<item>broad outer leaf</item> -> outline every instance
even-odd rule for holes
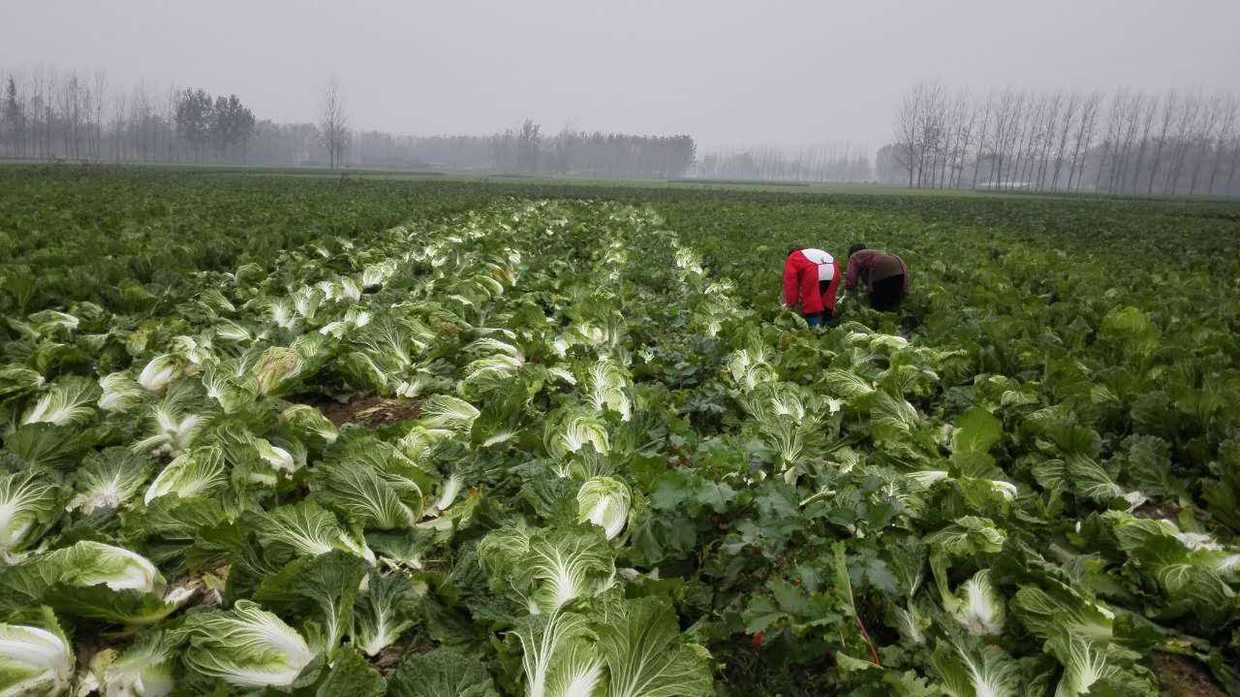
[[[497,697],[491,678],[482,662],[475,656],[459,648],[443,646],[424,654],[413,654],[404,658],[389,680],[388,697]]]
[[[714,693],[709,664],[704,649],[687,644],[682,640],[675,613],[665,601],[652,597],[624,601],[618,613],[597,627],[598,648],[609,671],[609,697],[706,697]]]
[[[337,653],[326,678],[315,693],[315,697],[378,697],[384,694],[385,683],[381,675],[354,649],[346,648]]]

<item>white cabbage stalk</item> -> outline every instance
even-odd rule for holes
[[[607,539],[614,539],[625,527],[631,503],[630,491],[624,483],[611,477],[599,476],[587,480],[581,487],[577,495],[579,522],[587,521],[602,528]]]
[[[80,423],[89,419],[94,413],[89,403],[94,401],[93,393],[95,385],[90,381],[83,378],[69,378],[56,384],[29,409],[22,420],[21,424],[49,423],[61,426]]]
[[[296,461],[288,450],[271,444],[268,440],[255,437],[254,445],[260,458],[274,469],[291,473],[298,469]]]
[[[309,287],[304,287],[292,295],[292,300],[294,308],[297,314],[307,319],[312,319],[324,297],[322,293],[316,289]]]
[[[175,404],[165,402],[154,406],[151,413],[156,426],[156,433],[135,443],[131,448],[136,452],[170,453],[177,456],[191,445],[205,421],[201,416],[191,414],[183,416],[178,412]]]
[[[905,476],[917,485],[921,489],[928,488],[934,484],[949,478],[949,472],[942,470],[925,470],[909,473]]]
[[[263,517],[263,524],[256,532],[261,542],[265,545],[276,543],[284,544],[307,556],[318,556],[336,550],[346,551],[371,563],[376,559],[373,551],[362,541],[355,540],[341,528],[335,516],[312,502],[303,502],[274,509]]]
[[[465,401],[450,395],[439,394],[428,398],[422,405],[422,424],[430,429],[446,429],[463,432],[469,430],[480,413],[477,408]]]
[[[945,684],[945,692],[950,695],[972,695],[976,697],[1018,697],[1019,673],[1014,662],[998,647],[988,646],[976,651],[970,650],[959,644],[954,644],[955,655],[936,653],[932,660],[934,667]]]
[[[389,576],[369,575],[364,579],[365,592],[358,597],[354,616],[353,643],[358,646],[369,656],[374,657],[397,640],[415,623],[407,610],[415,589],[406,574],[398,573]]]
[[[482,442],[481,446],[487,448],[510,441],[511,440],[516,437],[517,433],[511,430],[507,430],[497,432],[487,438]]]
[[[81,541],[70,547],[53,552],[47,558],[49,563],[61,565],[60,580],[71,585],[86,587],[103,584],[113,591],[136,590],[143,592],[156,592],[164,586],[163,577],[152,563],[144,557],[128,549],[91,541]]]
[[[1016,486],[1009,482],[1001,480],[989,480],[990,486],[1008,500],[1012,500],[1016,497],[1018,490]]]
[[[1107,655],[1106,644],[1097,644],[1088,640],[1071,637],[1057,637],[1050,645],[1065,668],[1056,692],[1056,697],[1069,697],[1090,694],[1091,688],[1098,682],[1112,676],[1117,672],[1115,668],[1107,665]]]
[[[190,645],[184,656],[185,663],[198,672],[244,688],[282,687],[291,685],[315,656],[302,636],[278,617],[249,600],[238,600],[231,611],[193,615],[185,630]]]
[[[111,510],[119,507],[139,492],[149,475],[148,469],[140,464],[122,460],[110,460],[101,465],[87,467],[79,470],[79,485],[82,489],[71,500],[66,507],[67,511],[79,510],[86,515],[90,515],[99,510]]]
[[[170,462],[150,485],[144,496],[144,502],[148,504],[156,498],[170,494],[175,494],[182,498],[190,498],[207,492],[225,482],[225,462],[222,451],[214,447],[183,453]]]
[[[598,454],[607,454],[610,449],[610,442],[605,425],[595,414],[588,412],[573,412],[555,422],[549,420],[545,434],[545,445],[549,453],[558,458],[564,458],[570,453],[578,453],[588,442]]]
[[[435,510],[440,511],[446,510],[455,500],[462,488],[463,484],[462,478],[456,474],[452,474],[445,480],[439,497],[434,505]]]
[[[299,404],[288,407],[281,414],[281,420],[295,427],[315,434],[328,443],[334,443],[338,436],[338,432],[334,424],[324,416],[319,410],[312,406],[303,404]]]
[[[292,305],[288,300],[281,299],[272,301],[270,307],[270,313],[272,322],[282,329],[290,329],[294,327],[297,320]]]
[[[44,385],[46,379],[36,371],[19,365],[8,365],[0,369],[0,397],[6,397],[27,391],[36,390]]]
[[[364,268],[362,275],[362,287],[369,289],[376,288],[382,285],[397,272],[397,264],[395,260],[390,259],[379,263],[370,265]]]
[[[345,277],[341,279],[337,292],[337,298],[343,300],[354,302],[360,301],[361,295],[361,287],[351,278]]]
[[[631,416],[631,403],[626,391],[628,380],[620,367],[605,358],[600,358],[589,370],[589,389],[591,402],[595,409],[600,412],[608,408],[617,412],[623,421],[628,421]]]
[[[280,347],[272,347],[265,350],[253,368],[253,375],[260,394],[269,395],[283,383],[294,377],[302,370],[304,363],[301,355],[294,348]]]
[[[0,558],[8,558],[28,544],[42,527],[41,522],[51,520],[58,505],[57,488],[45,477],[31,471],[0,476]]]
[[[138,383],[145,389],[152,392],[159,392],[166,388],[178,375],[179,367],[174,357],[169,354],[161,354],[150,360],[138,376]]]
[[[209,338],[200,342],[192,336],[176,336],[172,341],[172,349],[178,355],[183,356],[191,365],[200,366],[205,363],[215,360]]]
[[[232,320],[225,319],[215,328],[216,336],[220,339],[227,341],[238,342],[251,342],[253,338],[249,330]]]
[[[978,572],[961,586],[958,592],[960,603],[953,609],[953,614],[969,633],[976,636],[1001,634],[1005,619],[1005,609],[1004,602],[991,582],[989,568]]]
[[[45,334],[59,328],[71,331],[76,330],[80,324],[79,318],[70,314],[54,310],[44,310],[30,315],[28,319],[36,324],[40,333]]]
[[[60,695],[67,689],[73,676],[74,658],[70,646],[62,634],[39,627],[9,624],[0,624],[0,695],[19,697],[38,695]]]
[[[105,411],[123,413],[141,400],[142,396],[142,387],[125,372],[115,372],[99,379],[99,384],[102,390],[102,394],[96,404]]]
[[[326,300],[331,301],[336,299],[336,286],[330,281],[323,280],[317,283],[313,286],[321,292]]]
[[[114,650],[110,649],[101,652],[91,661],[91,667],[98,683],[99,694],[103,697],[165,697],[174,689],[173,664],[175,654],[162,640],[162,635],[154,634],[138,639],[118,656]]]

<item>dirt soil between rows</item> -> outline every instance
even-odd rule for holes
[[[373,396],[355,398],[345,402],[340,402],[327,398],[310,398],[302,401],[319,409],[325,417],[338,427],[351,423],[376,428],[417,419],[421,414],[421,401],[407,399],[392,399]]]
[[[1202,664],[1188,657],[1165,653],[1154,653],[1152,660],[1152,666],[1165,693],[1171,697],[1228,697],[1227,693],[1216,684],[1208,670]]]

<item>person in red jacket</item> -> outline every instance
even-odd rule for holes
[[[798,245],[790,248],[786,259],[783,276],[783,302],[785,306],[799,306],[800,312],[811,327],[821,326],[832,319],[836,305],[836,296],[841,274],[838,263],[832,255],[822,250]]]
[[[904,261],[898,256],[875,250],[868,249],[863,243],[850,247],[847,265],[846,291],[851,291],[857,286],[859,281],[863,284],[872,308],[881,311],[896,310],[907,293],[909,280],[908,269]]]

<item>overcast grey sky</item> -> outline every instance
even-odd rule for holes
[[[948,85],[1101,88],[1123,85],[1140,88],[1197,87],[1213,92],[1240,92],[1240,0],[968,0],[959,2],[875,0],[849,2],[748,0],[543,0],[485,2],[481,0],[305,2],[290,0],[0,0],[0,70],[45,63],[64,68],[104,68],[113,84],[146,80],[237,93],[263,119],[313,121],[321,88],[331,72],[340,76],[355,126],[407,133],[481,133],[509,127],[528,114],[553,132],[565,125],[656,134],[689,133],[706,144],[855,142],[876,145],[887,139],[891,112],[903,91],[919,79],[940,79]]]

